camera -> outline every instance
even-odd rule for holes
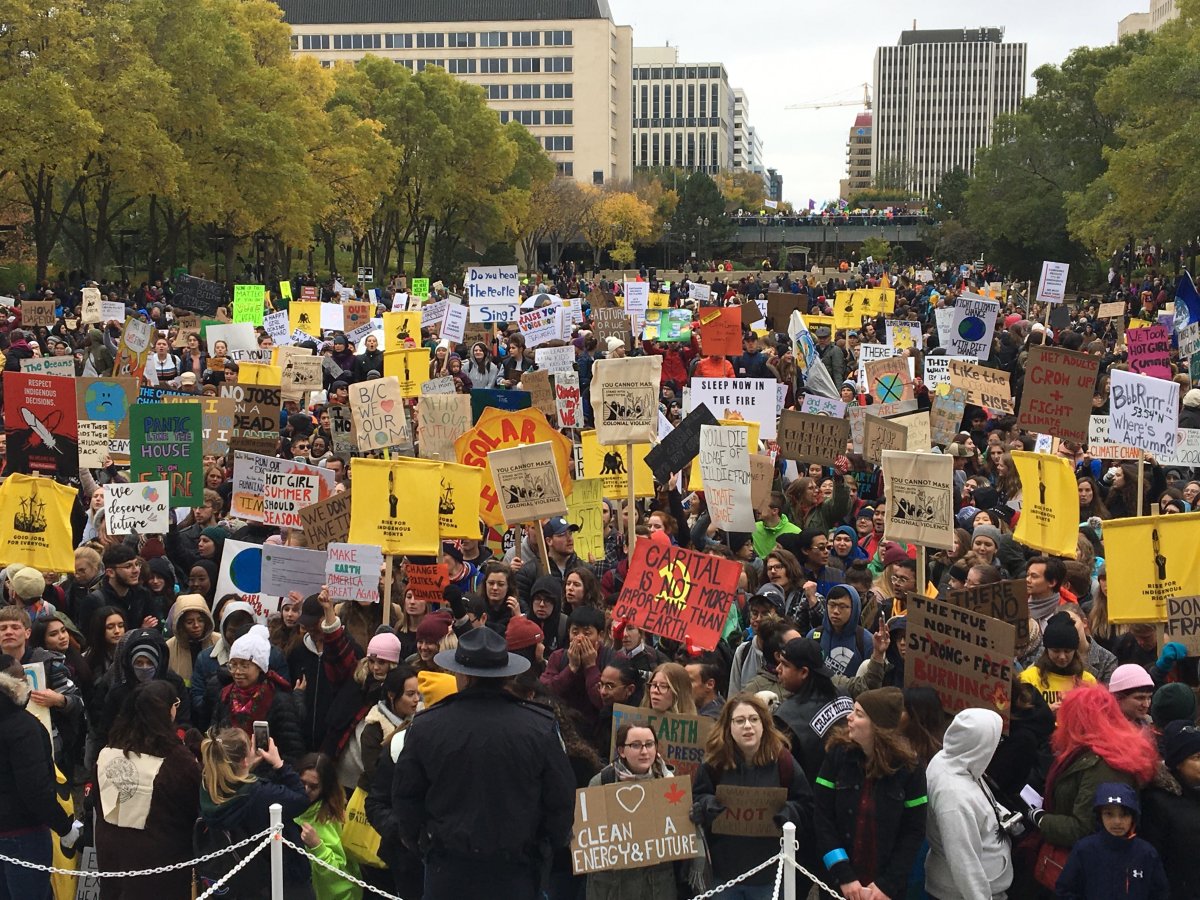
[[[1026,829],[1021,813],[1009,811],[1001,805],[997,804],[997,816],[1000,832],[1007,835],[1014,840],[1021,837],[1025,833]]]

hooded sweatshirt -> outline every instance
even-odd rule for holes
[[[170,620],[170,627],[174,636],[167,641],[170,669],[180,676],[189,687],[196,658],[205,649],[214,645],[218,640],[210,611],[204,596],[196,594],[186,594],[179,597],[172,610]],[[193,641],[177,627],[184,614],[193,610],[199,612],[205,623],[205,629],[199,641]]]
[[[827,608],[823,608],[823,618],[821,628],[812,630],[807,636],[818,641],[829,669],[836,675],[855,675],[860,666],[873,652],[873,638],[870,632],[860,627],[861,600],[857,590],[850,585],[840,584],[835,586],[844,590],[849,594],[852,606],[850,618],[840,632],[834,630],[829,619]]]
[[[1000,836],[996,805],[982,779],[986,768],[1001,739],[1002,719],[997,713],[983,709],[965,709],[956,716],[945,733],[942,750],[933,757],[926,771],[929,802],[926,830],[930,851],[926,861],[926,891],[942,900],[986,900],[1006,892],[1012,883],[1013,872],[1009,842]]]
[[[786,514],[781,514],[779,523],[772,527],[766,526],[761,520],[756,523],[752,536],[752,541],[756,555],[761,559],[765,558],[775,548],[778,537],[783,534],[799,534],[802,530],[789,520]]]
[[[848,555],[844,557],[837,554],[834,550],[832,540],[830,542],[831,560],[836,560],[844,570],[848,571],[851,564],[856,561],[861,560],[865,561],[869,559],[867,553],[858,544],[858,535],[854,528],[848,525],[843,525],[838,527],[832,532],[831,537],[840,534],[848,535],[852,543],[851,549]]]

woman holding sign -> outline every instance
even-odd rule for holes
[[[694,776],[692,821],[703,827],[711,854],[714,883],[721,884],[757,865],[779,851],[779,830],[769,836],[750,836],[733,832],[718,821],[727,812],[722,787],[786,789],[786,797],[770,817],[778,830],[788,821],[797,825],[797,839],[802,847],[812,838],[813,798],[807,777],[791,755],[788,739],[778,728],[765,704],[755,694],[741,693],[726,703],[706,744],[704,763]],[[772,897],[774,867],[768,867],[721,896],[755,900]]]

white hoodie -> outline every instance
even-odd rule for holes
[[[926,828],[930,849],[926,863],[926,891],[942,900],[1000,900],[1011,885],[1013,876],[1008,839],[999,836],[997,816],[982,781],[985,770],[999,743],[1002,731],[1002,718],[992,710],[968,709],[960,712],[947,729],[942,750],[935,755],[927,767],[927,791],[929,800]]]

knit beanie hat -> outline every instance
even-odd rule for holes
[[[1133,690],[1154,690],[1154,683],[1146,669],[1136,664],[1122,664],[1115,669],[1110,679],[1108,687],[1111,693],[1116,694]]]
[[[608,336],[605,340],[608,352],[611,353],[618,348],[623,348],[625,345],[623,340],[615,336]]]
[[[223,551],[224,542],[230,533],[225,529],[218,526],[211,526],[202,530],[201,534],[213,541],[216,546],[215,558],[219,559]]]
[[[151,629],[143,629],[139,628],[127,634],[124,639],[124,649],[127,658],[131,664],[139,658],[145,658],[151,661],[156,670],[162,660],[162,654],[165,644],[160,633]]]
[[[25,566],[10,575],[9,582],[17,596],[22,600],[27,601],[35,600],[41,597],[46,587],[46,582],[41,572],[34,568]]]
[[[246,634],[238,638],[234,643],[230,651],[230,660],[246,660],[255,664],[264,675],[270,668],[269,664],[271,647],[268,629],[263,624],[255,624]]]
[[[515,651],[534,646],[545,638],[540,625],[525,617],[518,617],[511,620],[508,625],[505,634],[508,651]]]
[[[1061,612],[1053,615],[1049,618],[1043,632],[1043,647],[1048,650],[1056,649],[1079,650],[1079,635],[1074,620],[1068,613]]]
[[[367,650],[367,656],[394,663],[400,663],[401,643],[398,637],[393,633],[381,633],[373,636],[369,642]]]
[[[422,671],[418,673],[418,688],[426,708],[430,708],[450,695],[457,693],[457,681],[454,674]]]
[[[884,687],[863,692],[855,698],[875,727],[893,729],[899,727],[904,709],[904,694],[898,687]]]
[[[425,617],[418,626],[416,632],[416,638],[418,642],[427,643],[439,643],[449,632],[452,626],[452,620],[448,614],[440,613],[433,613]]]
[[[972,534],[972,542],[976,538],[983,536],[991,539],[999,548],[1001,540],[1001,532],[993,525],[980,525],[975,527]]]
[[[1167,725],[1160,743],[1162,749],[1164,761],[1169,768],[1175,768],[1190,756],[1200,752],[1200,729],[1191,719],[1173,721]]]
[[[1170,722],[1181,719],[1194,721],[1196,712],[1196,695],[1192,688],[1181,682],[1172,682],[1162,686],[1154,693],[1151,703],[1151,717],[1156,727],[1162,729]]]

